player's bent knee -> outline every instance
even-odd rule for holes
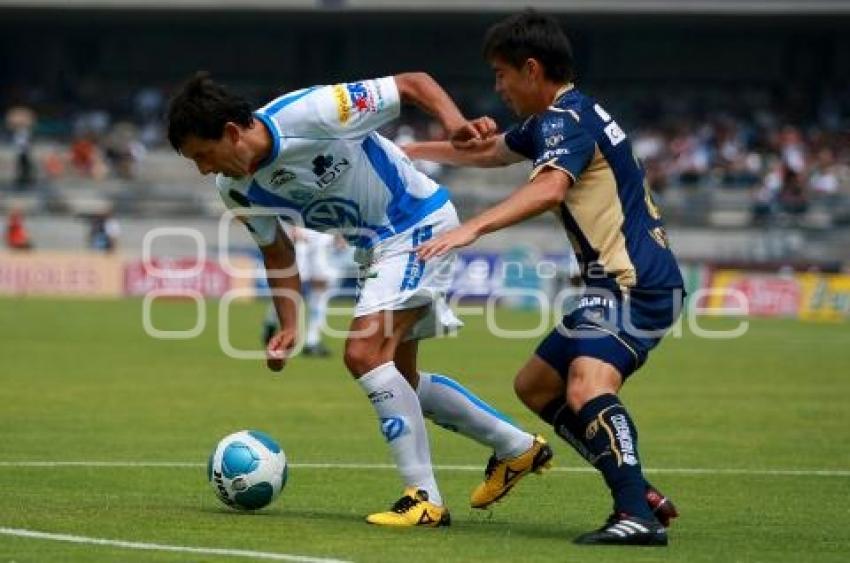
[[[533,387],[528,378],[523,376],[523,372],[519,372],[514,380],[514,391],[518,398],[528,407],[530,407],[529,401],[531,400],[533,393]]]
[[[618,371],[611,365],[593,358],[578,358],[571,364],[569,372],[566,393],[566,402],[574,412],[578,412],[588,401],[605,394],[616,394],[619,390],[621,383],[621,378]]]
[[[593,398],[589,387],[582,382],[575,382],[571,379],[567,387],[566,394],[566,401],[569,406],[574,412],[578,412],[587,402]]]
[[[353,340],[346,343],[343,359],[346,366],[351,374],[356,378],[358,378],[373,369],[374,355],[365,342]]]
[[[391,360],[391,356],[384,353],[382,347],[368,340],[352,339],[347,342],[343,358],[345,364],[351,374],[356,378],[358,378],[379,366]]]

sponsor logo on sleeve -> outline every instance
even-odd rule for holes
[[[366,82],[362,81],[347,84],[346,87],[350,100],[350,104],[353,109],[360,113],[375,113],[384,109],[385,103],[383,95],[380,88],[380,84],[376,81],[372,81]]]
[[[336,102],[339,122],[342,124],[346,124],[350,118],[351,114],[351,103],[345,85],[341,84],[333,85],[333,95]]]
[[[535,167],[549,162],[554,159],[571,154],[570,149],[562,147],[544,151],[534,162]]]
[[[383,93],[380,82],[376,81],[374,83],[375,87],[376,103],[375,105],[378,112],[385,110],[385,101]]]
[[[626,138],[626,135],[615,121],[613,121],[604,128],[605,133],[612,145],[612,146],[616,146]]]

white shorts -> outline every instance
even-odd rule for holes
[[[426,263],[419,260],[414,251],[417,246],[441,233],[458,226],[459,222],[454,206],[449,202],[409,229],[380,242],[369,251],[359,252],[356,258],[360,266],[355,318],[382,311],[408,309],[429,306],[430,311],[412,327],[405,340],[414,340],[428,338],[460,328],[463,324],[448,307],[445,297],[451,285],[456,257],[454,253],[430,259]]]

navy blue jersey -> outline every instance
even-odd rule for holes
[[[684,284],[676,260],[669,248],[659,210],[653,202],[641,163],[634,155],[629,139],[616,122],[594,99],[569,86],[561,91],[547,110],[510,129],[505,135],[506,144],[513,151],[533,161],[532,179],[544,168],[555,168],[569,175],[573,181],[558,212],[582,269],[582,276],[587,286],[611,289],[647,289],[680,288]]]

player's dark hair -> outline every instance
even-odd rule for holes
[[[213,81],[208,73],[202,71],[195,74],[180,87],[170,100],[168,111],[168,139],[174,149],[179,151],[182,144],[190,136],[195,136],[201,139],[221,139],[226,122],[232,122],[248,128],[253,122],[252,108],[248,101],[231,93],[223,86]]]
[[[569,40],[557,21],[553,18],[529,9],[521,13],[513,15],[493,25],[485,35],[483,51],[485,57],[489,62],[498,57],[518,69],[530,58],[534,58],[542,64],[546,78],[555,82],[573,81],[575,77],[572,48]]]

